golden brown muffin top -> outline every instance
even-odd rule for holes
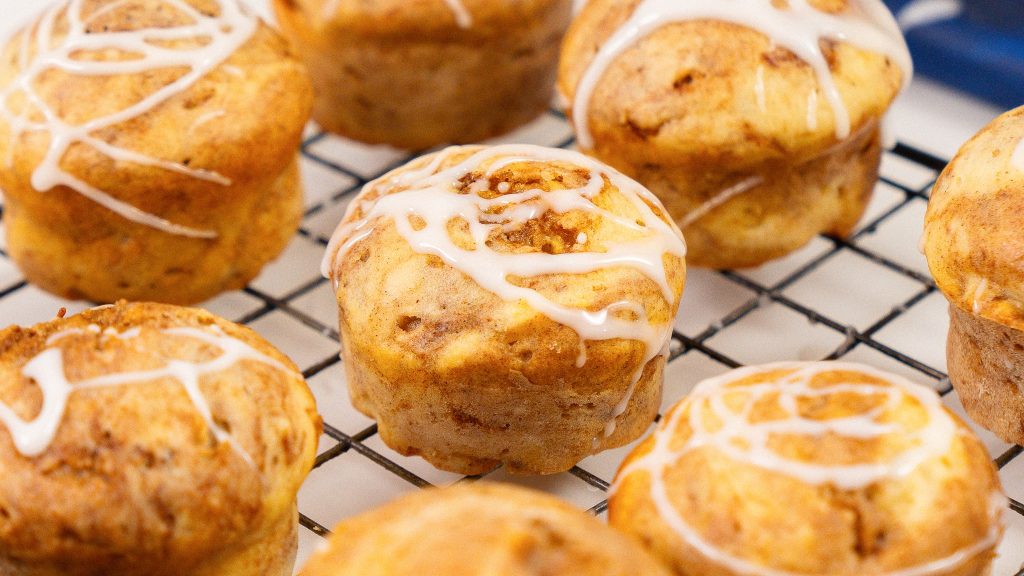
[[[344,321],[359,330],[359,343],[373,342],[383,365],[392,366],[404,382],[417,377],[404,369],[409,365],[429,366],[434,373],[451,371],[454,378],[484,377],[485,373],[506,375],[510,369],[528,380],[596,390],[641,369],[666,347],[685,279],[684,246],[681,234],[657,199],[640,185],[599,162],[575,152],[524,145],[455,147],[421,158],[367,185],[350,206],[328,249],[322,272],[335,279]],[[593,354],[593,345],[611,341],[625,346]],[[477,365],[491,370],[465,369]]]
[[[966,143],[942,173],[932,191],[925,222],[923,245],[930,269],[939,287],[951,303],[964,310],[1018,330],[1024,329],[1024,276],[1020,263],[1024,255],[1024,213],[1021,209],[1021,200],[1024,196],[1024,117],[1024,106],[1001,115]]]
[[[121,303],[27,328],[14,326],[0,332],[0,536],[0,560],[4,565],[47,566],[66,574],[183,574],[207,557],[245,545],[254,532],[292,512],[296,491],[313,463],[320,425],[313,399],[295,365],[255,333],[203,311],[163,305]]]
[[[508,26],[523,26],[522,22],[544,15],[557,5],[568,5],[572,0],[274,0],[275,9],[302,13],[314,29],[338,29],[348,33],[383,39],[390,38],[399,41],[406,41],[410,38],[444,40],[501,34]]]
[[[1006,504],[995,469],[980,442],[961,421],[949,413],[933,390],[858,364],[793,362],[743,368],[703,382],[669,411],[657,430],[624,461],[616,479],[610,507],[612,525],[643,534],[660,531],[659,542],[676,542],[697,553],[693,559],[676,560],[700,574],[715,565],[724,574],[761,574],[774,570],[796,574],[854,575],[887,573],[935,564],[920,574],[944,573],[976,558],[988,559],[1002,532],[1000,515]]]
[[[795,0],[788,2],[761,0],[746,5],[712,2],[679,3],[668,8],[731,10],[735,20],[749,21],[750,27],[719,19],[667,19],[664,25],[648,30],[629,26],[636,11],[652,8],[659,0],[591,0],[583,9],[565,37],[558,84],[576,114],[582,105],[589,104],[588,118],[576,118],[578,128],[589,128],[601,158],[626,158],[632,163],[649,162],[674,165],[729,165],[740,171],[769,160],[808,160],[824,153],[844,137],[842,111],[849,116],[849,134],[875,128],[909,74],[909,55],[891,17],[876,0]],[[820,24],[800,25],[801,20],[831,18],[871,39],[855,37],[844,43],[822,36],[808,53],[821,63],[823,79],[807,61],[786,48],[793,32],[812,47]],[[605,66],[599,53],[623,39],[626,48]],[[858,47],[864,44],[885,46],[908,67],[904,74],[898,62],[883,54]],[[585,78],[592,67],[598,80],[592,95],[585,99]],[[830,104],[828,82],[833,82],[842,106],[837,109]],[[868,21],[878,20],[878,25],[860,22],[860,6],[870,4]],[[758,30],[774,27],[777,20],[783,32],[772,38]],[[577,129],[583,148],[589,148],[586,129]],[[640,33],[633,39],[625,36],[630,30]],[[793,16],[798,10],[816,17]],[[651,14],[667,11],[655,6]]]
[[[166,205],[178,203],[185,194],[211,198],[211,202],[227,202],[249,181],[261,181],[284,170],[293,159],[312,104],[312,90],[303,67],[292,55],[286,41],[233,0],[65,0],[54,4],[7,42],[0,55],[0,185],[11,194],[22,196],[63,184],[109,207],[120,201],[122,214],[133,219],[132,206],[147,214],[159,214]]]
[[[511,486],[487,483],[475,483],[416,492],[375,510],[341,522],[335,529],[327,546],[315,555],[301,572],[305,576],[417,576],[425,574],[535,576],[556,574],[597,576],[630,575],[661,576],[669,573],[637,545],[588,514],[546,494]]]

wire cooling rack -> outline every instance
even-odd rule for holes
[[[733,271],[690,270],[667,366],[663,410],[684,396],[699,381],[741,365],[782,360],[847,359],[894,371],[938,390],[951,410],[965,415],[945,373],[946,302],[933,284],[917,246],[928,196],[944,160],[900,144],[883,158],[881,180],[862,224],[847,241],[820,237],[798,252],[754,270]],[[469,478],[440,471],[419,459],[400,456],[382,443],[375,424],[349,406],[338,348],[337,313],[331,286],[317,273],[324,248],[347,205],[365,183],[413,158],[391,149],[356,144],[309,128],[303,145],[301,163],[306,189],[306,210],[303,226],[285,254],[248,287],[204,304],[209,310],[255,329],[294,359],[310,382],[326,424],[315,467],[299,495],[301,524],[298,568],[334,523],[422,487],[468,481],[505,481],[547,491],[599,516],[606,514],[608,482],[632,445],[587,458],[569,472],[545,477],[511,477],[502,468],[481,477]],[[1024,576],[1024,459],[1021,447],[1006,444],[975,426],[995,461],[1011,501],[1006,534],[993,572],[994,576]],[[0,243],[0,317],[1,323],[30,325],[50,318],[62,306],[76,313],[90,304],[59,300],[26,283],[8,259],[5,247]],[[553,110],[526,127],[500,140],[570,148],[575,142],[563,115]]]

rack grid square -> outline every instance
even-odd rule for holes
[[[741,365],[741,361],[848,359],[890,370],[937,389],[954,411],[964,414],[944,372],[945,300],[937,291],[917,247],[927,195],[945,161],[901,143],[883,157],[878,196],[852,238],[842,240],[820,237],[790,256],[757,269],[740,271],[691,271],[666,373],[664,409],[685,395],[697,381]],[[545,478],[514,478],[499,469],[483,477],[464,478],[435,470],[421,460],[402,457],[386,447],[377,434],[376,425],[347,405],[343,370],[338,354],[336,309],[328,281],[320,277],[314,265],[346,207],[364,184],[415,157],[391,149],[362,145],[310,128],[302,149],[307,199],[304,223],[287,254],[243,291],[222,295],[203,306],[256,329],[299,361],[325,414],[325,432],[315,469],[299,495],[301,528],[298,568],[336,521],[421,487],[473,481],[508,481],[543,488],[603,518],[610,479],[628,447],[592,456],[569,472]],[[1024,576],[1024,448],[1007,445],[976,426],[998,467],[1011,500],[1006,519],[1007,531],[993,570],[994,576]],[[6,323],[34,324],[52,317],[61,306],[75,313],[89,305],[57,299],[27,284],[12,266],[0,242],[0,317]],[[553,110],[500,141],[572,147],[574,142],[563,114]],[[859,280],[846,292],[843,279],[855,267]]]

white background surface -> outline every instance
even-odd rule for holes
[[[771,288],[808,262],[831,250],[832,243],[819,238],[792,256],[738,275],[742,283],[715,272],[691,270],[677,330],[692,338],[734,311],[755,302],[753,311],[706,341],[708,346],[742,363],[823,358],[843,343],[844,334],[807,318],[773,298],[760,297],[745,281]],[[923,284],[846,249],[824,260],[816,269],[780,290],[780,295],[853,329],[863,330],[922,290]],[[300,511],[325,527],[416,488],[365,456],[369,451],[411,471],[432,484],[443,485],[460,480],[460,476],[437,471],[419,459],[403,457],[389,450],[375,434],[362,443],[363,451],[350,450],[314,470],[299,496]],[[891,110],[891,127],[899,140],[945,158],[1000,112],[996,108],[919,78]],[[321,240],[333,230],[350,195],[334,202],[339,191],[350,189],[358,178],[369,178],[403,157],[394,151],[364,146],[327,136],[311,145],[302,165],[310,214],[303,223],[310,236]],[[916,248],[925,206],[922,198],[908,199],[898,188],[884,183],[878,186],[865,222],[898,210],[875,226],[863,228],[855,244],[925,276],[928,269]],[[327,283],[290,300],[300,287],[316,281],[322,244],[298,235],[281,259],[269,266],[252,285],[261,293],[288,300],[291,307],[328,325],[334,325],[334,302]],[[945,371],[944,338],[948,322],[943,297],[933,292],[872,336],[877,341],[940,371]],[[278,309],[249,323],[305,369],[337,354],[337,343]],[[372,423],[348,405],[341,366],[337,363],[309,380],[326,421],[342,432],[354,436]],[[0,324],[31,324],[48,319],[60,305],[79,312],[86,304],[65,302],[27,285],[0,298]],[[725,367],[701,353],[690,352],[671,363],[667,369],[665,406],[682,396],[697,380],[725,372]],[[484,479],[511,481],[552,492],[586,509],[604,499],[606,495],[569,473],[549,477],[511,479],[500,470]],[[1008,534],[992,576],[1014,575],[1024,561],[1024,518],[1011,513]],[[841,358],[896,371],[926,385],[942,388],[946,383],[929,378],[863,344]],[[883,161],[883,173],[895,182],[915,190],[927,184],[936,174],[891,155]],[[549,114],[508,138],[555,145],[570,134],[564,123]],[[258,310],[262,304],[251,294],[235,291],[204,305],[227,318],[236,319]],[[0,36],[5,36],[45,4],[34,0],[0,0]],[[626,450],[620,449],[586,459],[579,467],[600,478],[609,481]],[[1001,471],[1009,495],[1024,501],[1024,460],[1021,456]],[[0,258],[0,293],[23,280],[6,258]],[[319,540],[312,532],[301,529],[299,566]],[[977,430],[994,456],[1008,447],[987,433]],[[954,393],[943,399],[953,410],[963,413]],[[337,441],[324,436],[322,451],[337,446]],[[348,167],[349,175],[330,169],[331,165]],[[265,1],[256,5],[265,14]]]

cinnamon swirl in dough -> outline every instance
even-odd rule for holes
[[[252,331],[202,311],[157,304],[117,304],[27,328],[14,326],[0,333],[0,574],[26,576],[256,576],[290,576],[297,542],[296,492],[313,463],[321,425],[312,396],[300,373],[288,359]]]
[[[987,576],[1003,528],[1000,516],[1007,505],[995,468],[981,443],[964,423],[946,410],[933,390],[856,363],[790,363],[744,368],[704,382],[667,413],[656,431],[625,460],[617,475],[609,505],[610,523],[639,539],[678,575],[755,576],[862,576]]]
[[[5,192],[5,224],[9,254],[30,281],[60,296],[110,302],[121,298],[190,304],[245,285],[267,262],[278,255],[298,226],[302,208],[296,150],[311,107],[311,88],[301,64],[291,56],[285,41],[235,0],[63,0],[52,5],[5,44],[0,62],[0,186]]]
[[[365,186],[334,235],[324,262],[324,273],[335,280],[343,354],[351,399],[358,409],[377,420],[383,441],[401,453],[420,455],[439,468],[467,474],[483,473],[502,463],[515,473],[552,473],[564,471],[589,454],[633,441],[650,425],[658,410],[667,348],[683,287],[685,246],[678,231],[656,198],[634,181],[577,152],[522,145],[490,147],[455,147],[421,158]]]
[[[280,24],[309,67],[316,91],[314,118],[324,129],[368,143],[382,143],[409,149],[424,149],[444,143],[471,143],[502,134],[532,120],[548,107],[552,97],[560,42],[570,20],[572,0],[272,0]]]
[[[305,576],[412,576],[435,575],[484,576],[508,575],[619,576],[667,576],[668,572],[641,547],[588,514],[546,494],[506,485],[476,483],[450,488],[416,492],[375,510],[344,521],[335,528],[328,544],[314,556],[301,573]]]
[[[566,97],[581,148],[640,181],[660,197],[688,238],[690,264],[720,268],[753,266],[795,250],[820,232],[841,237],[850,233],[872,195],[880,156],[879,122],[911,72],[910,59],[897,25],[880,0],[592,0],[585,6],[565,38],[558,84]]]
[[[929,202],[923,244],[929,266],[939,288],[950,302],[951,323],[947,348],[949,377],[970,417],[1008,442],[1024,445],[1024,273],[1020,265],[1024,252],[1024,215],[1020,209],[1024,196],[1024,110],[1023,106],[1000,116],[964,145],[936,182]]]

